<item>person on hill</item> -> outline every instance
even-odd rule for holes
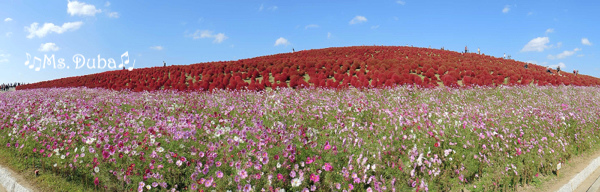
[[[467,46],[465,46],[465,52],[463,53],[467,53],[468,51]]]
[[[528,63],[525,63],[524,68],[527,69],[528,69]]]
[[[557,74],[561,75],[560,74],[560,70],[561,72],[560,67],[561,66],[557,66]]]
[[[293,54],[295,51],[293,47],[292,50]]]
[[[503,58],[506,58],[506,54],[505,52]]]
[[[164,67],[166,67],[166,62],[164,60],[163,63]]]
[[[480,48],[478,46],[477,52],[478,50],[478,54],[482,54],[480,52]]]
[[[550,67],[547,67],[547,68],[546,72],[550,74],[553,74]]]

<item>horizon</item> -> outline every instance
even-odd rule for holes
[[[163,61],[170,65],[186,65],[218,61],[232,61],[296,51],[337,47],[366,46],[410,46],[463,52],[466,45],[471,53],[481,49],[481,53],[496,57],[510,56],[515,60],[555,68],[559,66],[565,71],[579,70],[582,74],[600,78],[600,70],[596,64],[598,50],[596,46],[599,29],[590,18],[600,18],[595,8],[600,8],[600,3],[592,1],[577,3],[562,1],[547,3],[507,1],[499,2],[425,2],[406,0],[395,0],[371,2],[357,1],[351,3],[323,2],[280,2],[276,1],[228,2],[191,2],[179,1],[171,2],[151,1],[142,6],[130,1],[54,1],[8,0],[0,3],[0,65],[3,69],[0,76],[0,83],[25,82],[30,83],[123,69],[118,64],[125,63],[125,67],[142,68],[163,66]],[[101,60],[117,69],[90,69],[86,66],[76,69],[74,57],[84,60],[90,59]],[[54,55],[54,64],[60,65],[58,60],[64,59],[65,68],[61,69],[49,65],[37,71],[32,66],[37,56],[41,62]]]

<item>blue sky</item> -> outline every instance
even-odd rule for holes
[[[561,66],[566,71],[578,69],[580,73],[600,77],[599,57],[600,29],[598,22],[600,5],[598,1],[421,1],[413,0],[341,1],[154,1],[49,0],[45,1],[23,0],[2,0],[0,6],[0,83],[13,82],[33,82],[101,72],[114,69],[90,69],[86,66],[77,69],[73,57],[79,53],[86,59],[101,57],[106,60],[113,58],[117,66],[121,63],[121,55],[128,52],[130,61],[128,68],[135,62],[135,68],[161,66],[164,59],[169,64],[183,65],[204,62],[242,59],[291,51],[332,47],[364,45],[385,45],[429,47],[462,51],[466,45],[472,52],[479,48],[486,54],[501,57],[506,53],[516,60],[533,62],[542,65]],[[50,56],[55,55],[55,64],[62,57],[66,67],[61,69],[48,66],[37,71],[28,67],[34,62],[34,56],[44,60],[44,55]]]

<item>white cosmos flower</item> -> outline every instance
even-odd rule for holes
[[[98,173],[99,171],[99,167],[96,166],[94,169],[94,172]]]
[[[294,178],[296,179],[292,179],[291,183],[292,187],[297,187],[301,185],[301,182],[299,178]]]

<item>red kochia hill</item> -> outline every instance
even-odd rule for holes
[[[449,86],[466,86],[531,85],[576,85],[583,86],[600,85],[600,79],[585,75],[562,72],[559,74],[553,69],[550,74],[545,67],[529,64],[527,70],[524,62],[471,53],[466,54],[445,50],[410,47],[386,46],[357,46],[351,47],[328,48],[285,53],[240,60],[202,63],[180,66],[157,67],[136,69],[132,71],[123,70],[111,71],[95,74],[65,78],[35,83],[16,88],[25,89],[59,87],[78,87],[83,86],[93,88],[98,87],[117,90],[128,89],[136,91],[169,89],[184,90],[238,89],[261,90],[268,88],[287,87],[299,88],[306,87],[344,88],[349,87],[365,88],[404,85],[417,85],[422,87]]]

